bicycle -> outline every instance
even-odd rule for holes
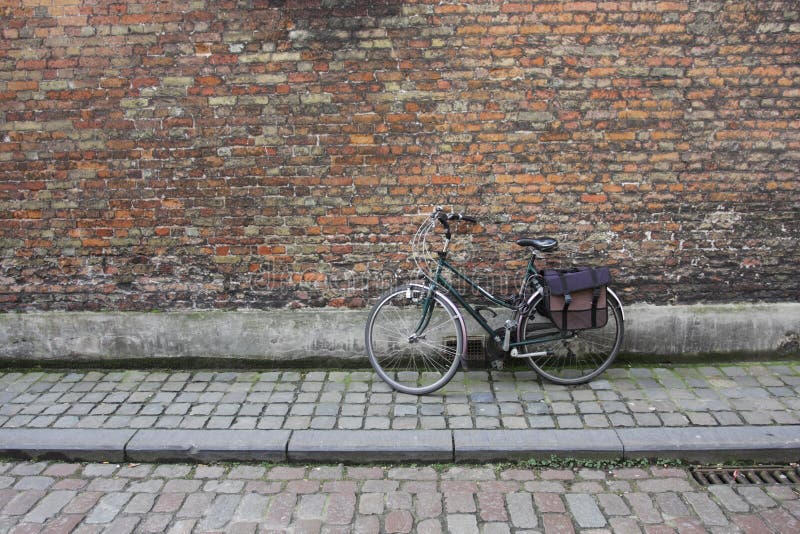
[[[612,364],[620,348],[624,332],[624,315],[621,302],[611,289],[607,288],[608,319],[603,327],[577,330],[561,330],[549,319],[545,301],[546,287],[542,275],[534,265],[539,256],[558,249],[558,240],[548,237],[516,239],[516,244],[532,251],[518,294],[508,298],[501,298],[490,293],[448,262],[448,251],[452,238],[451,221],[478,223],[475,217],[445,212],[439,206],[417,230],[412,242],[412,253],[423,283],[410,283],[394,288],[383,294],[373,306],[365,327],[365,343],[370,363],[381,378],[397,391],[417,395],[428,394],[442,387],[454,376],[462,362],[466,365],[467,329],[460,305],[488,335],[487,341],[496,355],[492,366],[500,369],[505,358],[524,359],[541,377],[556,384],[573,385],[588,382],[602,373]],[[476,291],[491,304],[509,311],[510,315],[501,328],[493,329],[481,313],[489,307],[470,305],[465,298],[443,275],[447,270]],[[427,239],[438,223],[444,227],[443,249],[432,251]]]

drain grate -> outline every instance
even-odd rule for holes
[[[467,338],[466,357],[466,361],[485,361],[484,336],[470,336]],[[445,345],[449,348],[455,350],[456,344],[456,338],[445,338]]]
[[[800,484],[800,469],[796,466],[756,466],[752,467],[696,467],[691,470],[693,478],[702,486],[725,484],[726,485],[763,485],[780,484],[784,485],[795,484]]]

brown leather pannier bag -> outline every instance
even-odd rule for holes
[[[611,282],[610,271],[605,267],[598,268],[584,267],[579,267],[565,270],[542,270],[542,275],[545,282],[545,301],[550,320],[561,330],[577,330],[595,328],[600,328],[606,325],[608,319],[607,298],[606,286]]]

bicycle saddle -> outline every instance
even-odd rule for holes
[[[539,238],[521,238],[516,241],[517,245],[525,247],[533,247],[537,250],[544,252],[547,252],[556,250],[558,246],[558,242],[556,239],[548,237],[543,237]]]

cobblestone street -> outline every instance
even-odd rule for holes
[[[129,464],[14,462],[0,464],[0,533],[87,532],[347,532],[494,533],[527,532],[562,533],[576,532],[667,533],[711,532],[792,533],[800,531],[800,501],[794,485],[700,487],[683,468],[667,467],[616,468],[609,470],[583,469],[531,469],[490,465],[480,466],[298,466],[243,464],[194,465],[184,464]]]
[[[795,425],[800,423],[800,367],[796,363],[680,366],[673,368],[615,367],[590,384],[569,388],[542,382],[532,371],[460,372],[440,393],[419,397],[395,393],[371,371],[177,372],[111,371],[0,373],[0,428],[85,428],[262,429],[398,429],[557,429],[763,425]]]
[[[698,447],[710,458],[759,452],[771,461],[781,458],[797,460],[800,367],[794,363],[766,362],[665,368],[616,367],[589,384],[569,388],[543,383],[527,371],[460,373],[440,394],[418,397],[396,394],[370,371],[86,371],[8,372],[0,374],[0,445],[9,454],[63,454],[93,462],[11,461],[0,463],[0,534],[31,532],[391,532],[509,533],[513,532],[728,533],[800,532],[800,502],[796,485],[699,486],[685,467],[643,464],[637,458],[658,456],[647,451],[667,450],[674,457],[684,457],[683,447]],[[561,467],[587,450],[590,458],[628,458],[628,468],[544,468],[544,463],[502,463],[513,457],[522,461],[546,450],[552,436]],[[617,449],[591,448],[601,434],[619,438]],[[251,461],[213,463],[227,454],[236,454],[239,446]],[[115,448],[102,449],[103,435],[123,432]],[[261,454],[262,440],[276,438],[275,456]],[[440,455],[426,456],[433,447],[440,447]],[[168,458],[177,463],[145,463]],[[348,451],[340,465],[336,454]],[[748,439],[761,443],[748,450]],[[740,442],[722,443],[737,435]]]

